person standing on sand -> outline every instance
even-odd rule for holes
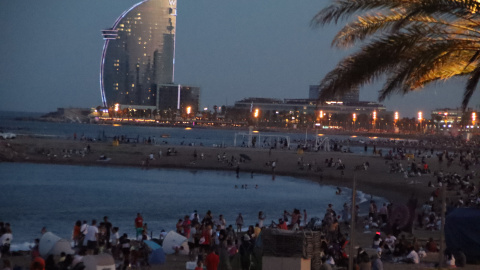
[[[135,219],[136,238],[137,240],[139,235],[142,235],[143,231],[143,218],[140,213],[137,213],[137,217]]]
[[[82,224],[80,220],[77,220],[74,226],[72,234],[72,238],[74,242],[74,246],[78,246],[79,245],[79,241],[81,233],[81,226]]]
[[[264,223],[265,218],[266,220],[266,215],[262,212],[264,211],[259,211],[258,216],[258,222],[259,228],[261,228],[265,225],[263,225]]]
[[[240,212],[236,219],[237,231],[237,232],[241,232],[242,228],[244,222],[243,217],[241,213]]]
[[[219,261],[219,257],[214,251],[212,248],[208,248],[207,250],[208,254],[206,257],[205,261],[205,265],[207,270],[217,270],[218,268]]]
[[[104,221],[105,233],[107,249],[111,248],[110,241],[112,229],[112,223],[110,222],[109,221],[107,216],[104,216]]]
[[[96,226],[96,219],[92,220],[91,226],[88,227],[87,232],[85,237],[87,249],[87,253],[90,255],[94,254],[94,252],[97,247],[98,235],[99,231],[97,227]]]

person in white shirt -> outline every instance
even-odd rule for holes
[[[420,261],[418,253],[414,250],[413,246],[409,248],[409,253],[404,260],[404,261],[408,263],[419,264]]]
[[[221,215],[220,213],[219,218],[216,223],[216,225],[219,225],[221,229],[225,229],[226,227],[226,221],[222,214]]]
[[[97,248],[98,234],[98,229],[96,226],[96,220],[92,220],[92,222],[91,226],[88,226],[85,238],[87,249],[87,253],[89,254],[93,254],[95,249]]]
[[[397,240],[396,237],[390,234],[387,234],[387,236],[384,241],[388,248],[390,252],[393,252],[395,248],[396,240]]]
[[[0,238],[0,255],[3,254],[5,255],[10,253],[10,246],[13,239],[13,237],[12,233],[10,229],[7,229],[6,233],[2,234]]]

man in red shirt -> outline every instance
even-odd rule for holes
[[[139,235],[142,235],[143,231],[143,218],[140,213],[137,213],[137,216],[135,220],[136,236],[137,240]]]
[[[219,262],[219,257],[210,247],[209,252],[209,253],[206,257],[205,261],[205,265],[207,270],[217,270]]]

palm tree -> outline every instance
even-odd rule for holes
[[[430,83],[457,77],[466,77],[466,86],[463,94],[462,109],[465,110],[471,97],[476,89],[480,76],[480,3],[475,0],[332,0],[331,4],[319,12],[312,20],[312,26],[321,26],[331,23],[336,23],[354,15],[360,15],[347,24],[335,36],[331,46],[350,47],[362,41],[360,49],[340,61],[337,66],[324,77],[320,84],[320,101],[342,94],[387,76],[383,87],[379,92],[379,102],[395,93],[405,94],[421,88]]]

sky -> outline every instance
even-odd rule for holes
[[[310,28],[310,19],[330,1],[325,0],[244,0],[240,1],[222,0],[178,0],[176,50],[175,83],[201,86],[200,106],[211,108],[215,105],[233,105],[235,101],[248,97],[291,98],[307,98],[309,85],[318,83],[349,52],[331,47],[332,38],[341,27],[332,25],[321,28]],[[50,112],[60,107],[95,107],[101,104],[99,77],[101,52],[104,45],[100,30],[111,27],[120,14],[140,0],[0,0],[0,111]],[[455,108],[460,106],[463,93],[464,81],[458,80],[445,83],[438,83],[417,93],[392,96],[383,103],[389,111],[399,111],[401,117],[415,117],[418,111],[429,112],[436,108]],[[381,84],[364,86],[360,91],[360,101],[376,101]],[[480,110],[480,90],[471,99],[470,106]]]

